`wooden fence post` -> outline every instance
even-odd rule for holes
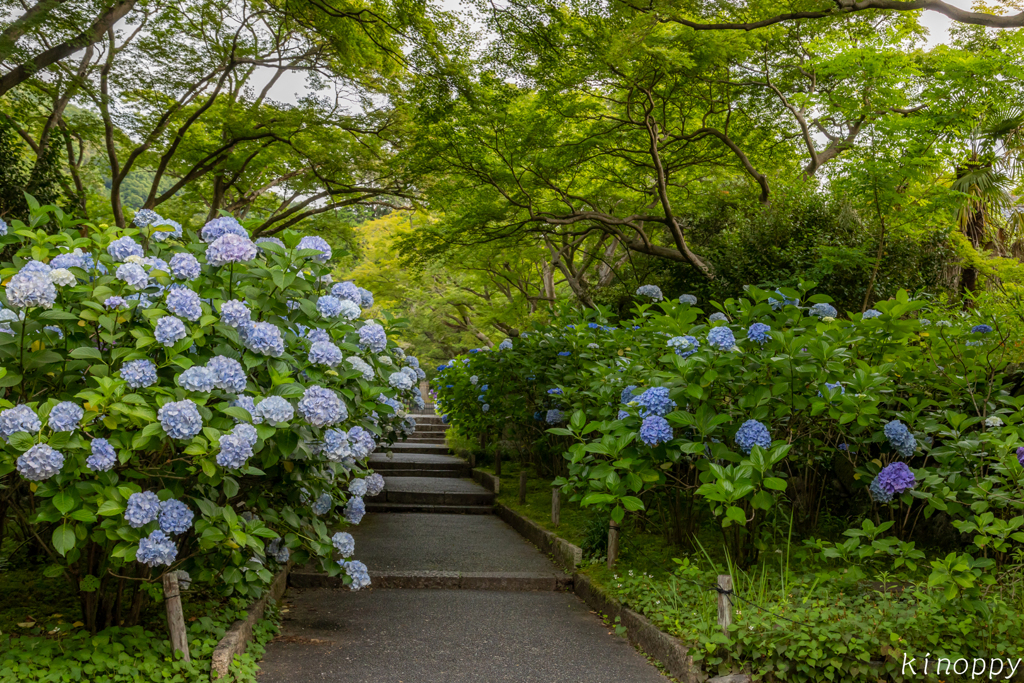
[[[608,569],[613,569],[616,561],[619,550],[619,526],[613,519],[609,524],[607,558],[607,565]]]
[[[521,470],[519,477],[518,499],[519,505],[524,505],[526,501],[527,472],[525,468]]]
[[[732,605],[729,593],[718,592],[718,623],[722,630],[723,634],[728,637],[729,633],[729,627],[732,622]],[[731,593],[733,587],[733,583],[731,575],[719,575],[717,578],[717,583],[719,590]]]
[[[186,627],[181,603],[179,582],[177,572],[172,571],[164,574],[162,578],[164,590],[169,634],[172,647],[172,651],[177,650],[181,651],[183,655],[183,660],[187,662],[191,661],[189,650]]]
[[[553,526],[558,527],[560,523],[560,491],[559,487],[552,487],[551,518]]]

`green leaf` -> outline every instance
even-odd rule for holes
[[[632,512],[644,509],[644,504],[639,498],[631,496],[626,496],[621,499],[622,504],[628,511]]]
[[[26,451],[34,445],[34,438],[26,432],[16,432],[10,435],[9,440],[10,445],[19,451]]]
[[[97,513],[102,516],[113,516],[122,514],[125,509],[124,503],[112,500],[106,500],[98,508]]]
[[[763,485],[767,488],[780,491],[785,491],[787,487],[787,482],[782,479],[774,477],[769,477],[764,480]]]
[[[70,357],[76,359],[93,359],[102,361],[102,354],[97,348],[82,346],[71,350],[69,354]]]
[[[67,514],[77,506],[77,497],[70,491],[59,491],[53,498],[53,504],[63,515]]]
[[[746,516],[741,508],[734,506],[729,506],[726,510],[726,516],[728,520],[740,525],[741,526],[745,526],[746,522]]]
[[[72,525],[62,524],[55,529],[52,536],[53,547],[62,557],[75,547],[76,536]]]

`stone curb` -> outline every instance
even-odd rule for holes
[[[477,483],[491,491],[496,495],[500,493],[500,479],[491,474],[479,469],[472,469],[472,479]]]
[[[288,579],[291,563],[290,563],[275,576],[267,592],[248,607],[246,617],[233,623],[213,651],[211,666],[211,678],[216,678],[227,675],[235,656],[243,654],[253,636],[253,630],[256,623],[261,619],[270,600],[279,601],[283,595],[288,585]]]
[[[371,574],[371,587],[379,589],[454,589],[508,591],[551,591],[570,589],[572,584],[572,577],[566,574],[518,572],[464,572],[442,571],[395,571]],[[341,576],[330,577],[324,574],[309,572],[292,572],[289,577],[289,585],[296,588],[341,588],[345,585]]]
[[[546,554],[551,554],[555,559],[557,564],[570,573],[582,563],[582,549],[568,542],[515,512],[503,504],[495,503],[495,512],[500,518]]]
[[[627,608],[594,584],[588,576],[574,572],[572,585],[574,593],[593,609],[613,620],[618,617],[621,625],[626,628],[629,642],[663,664],[680,683],[702,683],[707,680],[707,675],[694,665],[687,648],[680,639],[661,631],[645,617]],[[543,551],[551,553],[557,561],[571,571],[582,562],[582,550],[541,527],[502,504],[498,503],[495,507],[499,517]]]

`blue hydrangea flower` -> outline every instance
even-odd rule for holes
[[[63,331],[57,326],[44,326],[43,330],[57,335],[58,339],[63,339],[64,337]]]
[[[318,365],[324,365],[333,368],[341,363],[343,358],[342,353],[338,346],[328,341],[323,341],[312,344],[309,352],[308,359],[311,364]]]
[[[221,322],[235,328],[245,327],[251,320],[251,312],[247,305],[243,302],[238,300],[230,300],[224,302],[221,307],[220,316]]]
[[[6,286],[6,294],[9,305],[13,308],[26,308],[38,307],[50,310],[57,297],[57,290],[49,276],[49,270],[45,273],[23,272],[15,273]]]
[[[55,432],[74,432],[77,428],[80,421],[84,415],[84,411],[82,407],[70,401],[64,401],[54,406],[49,415],[48,420],[49,427]]]
[[[143,289],[149,285],[149,276],[141,265],[134,263],[124,263],[117,268],[115,275],[116,278],[137,289]]]
[[[875,309],[869,309],[864,312],[862,316],[862,320],[866,320],[878,317],[883,313]]]
[[[247,382],[245,372],[241,364],[236,360],[223,356],[215,356],[208,361],[206,366],[213,374],[215,387],[225,391],[240,393],[245,390]]]
[[[262,400],[256,406],[254,416],[262,420],[272,424],[281,424],[286,423],[292,420],[294,416],[294,409],[289,401],[280,396],[268,396]]]
[[[284,342],[279,328],[270,322],[256,322],[240,329],[240,336],[244,345],[253,352],[272,357],[280,357],[284,352]]]
[[[506,350],[510,350],[513,348],[513,344],[511,340],[506,338],[499,344],[498,349],[503,351]]]
[[[729,351],[737,344],[733,333],[731,329],[724,326],[713,328],[708,334],[707,341],[712,346],[723,351]]]
[[[688,294],[684,294],[679,297],[678,301],[680,304],[697,305],[697,299],[695,296]]]
[[[362,459],[366,457],[376,449],[376,443],[373,434],[359,426],[357,426],[348,431],[348,436],[354,456],[358,459]]]
[[[146,257],[141,260],[141,265],[147,268],[151,271],[158,270],[166,273],[170,272],[167,262],[155,257]]]
[[[206,248],[206,260],[208,264],[217,267],[235,263],[240,263],[252,260],[257,256],[258,251],[254,243],[249,238],[231,233],[220,236]]]
[[[374,296],[369,290],[360,287],[358,289],[360,296],[359,304],[363,309],[372,308],[374,304]]]
[[[382,352],[386,349],[387,341],[386,334],[382,326],[368,321],[359,330],[359,344],[361,348],[368,349],[376,354]]]
[[[133,223],[140,228],[144,228],[150,226],[153,222],[161,219],[161,217],[154,211],[150,209],[140,209],[135,215],[133,219]]]
[[[545,417],[545,421],[550,424],[559,424],[565,420],[565,414],[561,410],[557,409],[551,409],[546,412]]]
[[[351,579],[350,590],[357,591],[370,585],[371,581],[369,576],[367,567],[361,562],[355,560],[351,561],[339,560],[338,563],[346,572]]]
[[[313,384],[305,390],[303,396],[298,403],[298,409],[301,415],[313,426],[322,427],[334,424],[347,419],[348,415],[347,408],[334,391]]]
[[[205,367],[201,366],[194,366],[187,369],[178,376],[177,381],[178,385],[185,389],[186,391],[207,393],[213,391],[215,384],[213,373]]]
[[[620,403],[626,404],[634,400],[633,390],[639,388],[635,385],[629,385],[623,389],[620,395]]]
[[[651,387],[632,399],[635,402],[640,406],[639,414],[642,418],[650,415],[665,416],[674,409],[677,405],[675,401],[669,398],[669,389],[666,387]]]
[[[758,322],[752,324],[748,329],[747,334],[747,338],[752,341],[762,344],[769,339],[769,334],[771,330],[770,325]]]
[[[255,447],[259,437],[256,428],[245,422],[236,424],[231,433],[239,438],[251,447]]]
[[[206,223],[200,232],[200,238],[205,242],[209,244],[215,241],[226,234],[232,234],[241,237],[249,238],[248,233],[235,218],[228,216],[221,216],[213,219]]]
[[[341,311],[341,299],[331,295],[326,295],[318,298],[316,305],[317,310],[323,317],[328,318],[337,317]]]
[[[160,503],[160,507],[158,520],[160,529],[166,533],[178,535],[186,532],[192,525],[194,514],[184,503],[175,499],[170,499]]]
[[[347,300],[340,300],[338,316],[345,320],[350,321],[357,319],[362,314],[359,305]]]
[[[708,318],[709,323],[720,322],[728,322],[728,318],[725,313],[720,312],[716,312],[711,314]]]
[[[333,285],[331,292],[332,295],[342,300],[347,300],[358,305],[361,303],[361,299],[358,287],[352,281],[345,281]]]
[[[24,274],[44,274],[48,276],[52,269],[48,264],[32,259],[34,260],[29,260],[20,268],[18,272]]]
[[[344,516],[347,521],[352,524],[359,524],[365,513],[365,505],[362,497],[354,496],[349,498],[344,509]]]
[[[899,461],[890,464],[881,470],[872,483],[870,488],[873,496],[880,502],[889,502],[896,496],[916,486],[915,476],[905,462]]]
[[[825,381],[824,386],[829,390],[838,390],[840,393],[840,395],[845,395],[845,388],[841,382],[829,383]],[[824,397],[823,392],[819,391],[818,394],[819,397]]]
[[[104,471],[108,471],[114,467],[117,463],[117,457],[116,452],[107,440],[102,438],[94,438],[91,443],[91,454],[86,461],[87,466],[90,470],[99,472]]]
[[[671,427],[665,418],[657,415],[650,415],[644,418],[639,433],[640,440],[648,446],[653,446],[670,441],[673,437],[673,432]]]
[[[172,564],[177,554],[177,549],[173,541],[162,531],[158,529],[152,532],[148,537],[140,540],[138,549],[136,553],[136,561],[151,567]]]
[[[238,395],[235,400],[230,402],[228,406],[235,407],[240,407],[247,411],[255,424],[259,424],[263,421],[255,415],[255,403],[253,397],[250,396]],[[238,418],[233,417],[236,423],[240,421]]]
[[[366,496],[372,497],[377,495],[383,491],[385,484],[383,476],[378,473],[373,473],[365,478],[367,489]]]
[[[150,228],[170,228],[170,230],[162,229],[155,229],[151,231],[150,239],[156,242],[162,242],[168,239],[181,239],[183,235],[181,224],[173,220],[164,218],[160,219],[150,224]]]
[[[199,277],[201,271],[201,267],[198,261],[191,253],[181,252],[175,254],[171,259],[169,265],[172,274],[179,279],[191,281]]]
[[[627,418],[631,415],[626,411],[620,409],[617,414],[616,420],[622,420]]]
[[[201,302],[197,293],[190,289],[183,287],[172,289],[168,292],[166,302],[167,309],[173,314],[194,322],[199,320],[202,314]]]
[[[198,434],[202,429],[203,424],[201,416],[195,403],[188,399],[175,402],[169,402],[160,407],[157,416],[165,432],[172,438],[182,440],[190,439]]]
[[[7,222],[0,218],[0,236],[6,236],[8,231],[8,227]]]
[[[744,422],[736,433],[735,440],[742,452],[749,455],[755,445],[767,450],[771,445],[771,437],[768,428],[762,423],[756,420],[751,419]]]
[[[1024,467],[1024,446],[1017,448],[1016,453],[1019,463]]]
[[[364,479],[356,478],[350,481],[348,489],[349,493],[355,496],[361,497],[365,495],[367,491],[367,485]]]
[[[332,250],[329,244],[322,238],[318,236],[307,236],[302,238],[296,248],[297,250],[314,249],[321,253],[310,258],[321,263],[325,263],[331,259],[332,255]]]
[[[546,393],[549,395],[563,395],[564,393],[562,389],[560,388],[556,387],[554,388],[548,389]]]
[[[691,356],[699,350],[700,344],[696,338],[687,334],[686,336],[678,336],[668,339],[667,346],[674,349],[676,354],[684,358]]]
[[[894,419],[886,424],[883,429],[884,434],[889,441],[892,447],[900,453],[904,458],[908,458],[912,456],[916,448],[916,439],[910,432],[906,425],[899,420]]]
[[[156,493],[149,491],[132,493],[127,502],[124,517],[131,527],[140,528],[153,521],[157,520],[160,510],[160,502]]]
[[[488,403],[484,403],[481,407],[482,412],[486,413],[490,410],[490,406]]]
[[[268,244],[274,244],[283,249],[287,248],[282,240],[276,237],[270,236],[272,237],[260,237],[255,240],[255,244],[262,250],[261,245]]]
[[[128,305],[127,301],[123,297],[117,296],[110,296],[104,302],[104,307],[109,310],[123,310],[127,309]]]
[[[808,312],[809,316],[815,316],[820,318],[827,317],[835,318],[837,314],[837,310],[831,305],[827,303],[818,303],[811,306]]]
[[[992,332],[993,328],[986,324],[979,324],[972,327],[971,332],[981,334],[988,334]]]
[[[62,253],[54,257],[49,263],[50,269],[69,269],[74,267],[78,268],[85,269],[85,261],[84,256],[80,249],[73,252]]]
[[[782,294],[780,290],[776,290],[775,293],[779,298],[778,299],[770,297],[768,299],[769,304],[773,310],[779,310],[787,306],[799,306],[800,300],[798,299],[791,299]]]
[[[124,363],[120,371],[120,375],[130,388],[135,389],[145,388],[151,386],[157,382],[156,366],[149,359],[140,359]]]
[[[180,319],[173,316],[164,316],[157,320],[154,335],[157,341],[167,347],[174,346],[175,343],[185,338],[188,334],[186,326]]]
[[[390,386],[399,390],[408,390],[412,388],[414,383],[413,382],[406,373],[400,372],[396,372],[389,375],[388,382]]]
[[[353,456],[348,436],[345,431],[337,429],[329,429],[324,432],[323,449],[329,460],[340,462]]]
[[[664,299],[661,289],[656,285],[641,285],[635,292],[635,296],[642,296],[651,298],[655,303]]]
[[[17,471],[26,479],[32,481],[43,481],[59,473],[64,463],[64,455],[46,444],[35,444],[16,460]]]
[[[111,242],[106,249],[108,253],[112,258],[114,262],[124,262],[128,257],[132,256],[143,257],[144,253],[142,247],[129,236],[124,236]]]
[[[320,516],[324,515],[330,512],[333,507],[333,498],[327,493],[323,493],[313,503],[311,507],[312,510],[315,515]]]
[[[244,466],[253,454],[253,449],[247,440],[236,434],[232,433],[226,433],[219,436],[219,445],[220,449],[216,457],[217,464],[228,469],[239,469]]]
[[[336,532],[332,538],[332,543],[337,552],[338,552],[345,558],[351,557],[354,552],[354,538],[348,532]]]

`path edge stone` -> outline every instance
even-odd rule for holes
[[[244,619],[236,620],[227,631],[213,651],[211,666],[211,679],[222,677],[227,675],[235,656],[243,654],[253,637],[253,630],[256,624],[263,616],[270,600],[279,601],[283,595],[288,585],[288,576],[292,566],[290,562],[273,579],[266,593],[247,607],[247,615]]]
[[[500,493],[500,480],[493,475],[478,468],[474,468],[472,471],[472,479],[477,483],[486,488],[487,488],[497,495]]]
[[[693,662],[689,649],[681,640],[660,630],[644,616],[626,607],[592,582],[589,576],[574,571],[572,586],[573,592],[591,608],[612,620],[618,617],[621,625],[625,627],[628,641],[662,664],[681,683],[704,683],[709,678]],[[544,552],[552,554],[558,563],[571,572],[582,563],[582,549],[550,532],[501,503],[495,503],[496,515]]]

